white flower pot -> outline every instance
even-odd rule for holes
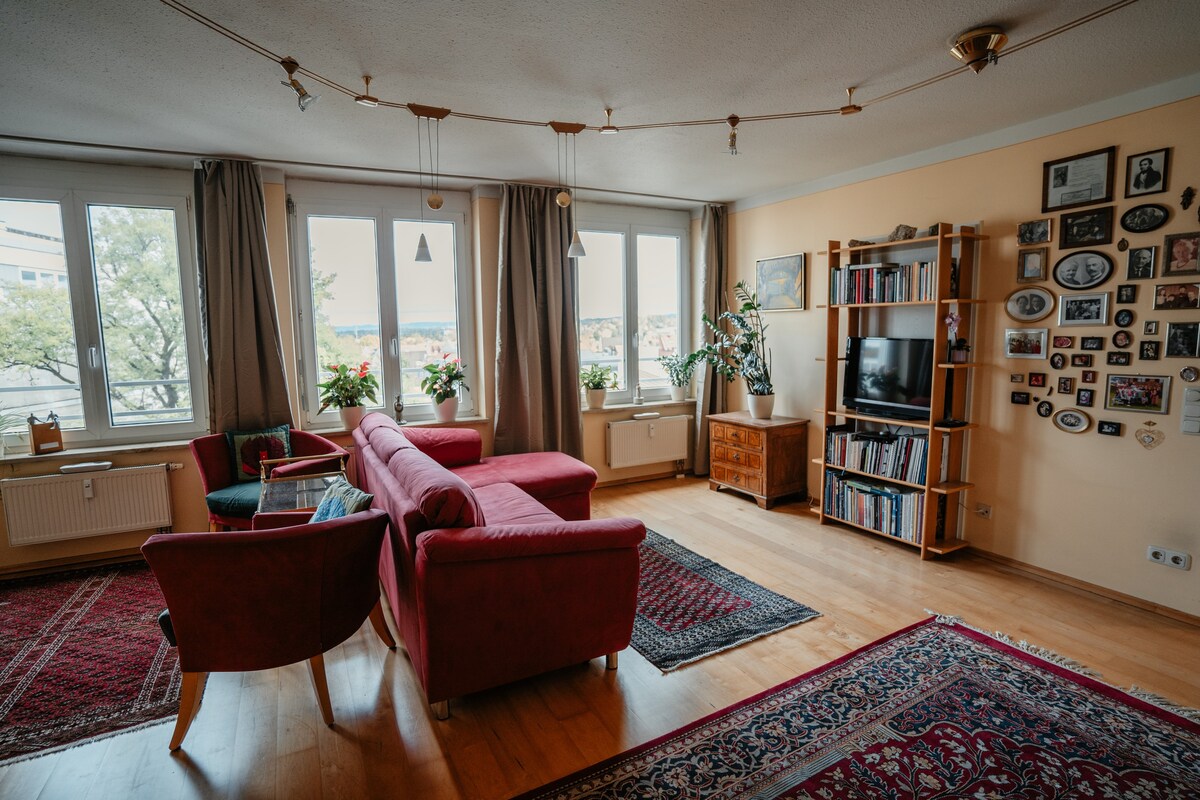
[[[435,402],[434,407],[435,416],[438,422],[451,422],[455,420],[457,415],[459,404],[459,398],[457,395],[445,399],[439,403]]]
[[[750,414],[755,419],[770,419],[772,415],[775,398],[775,394],[767,395],[759,395],[747,394]]]
[[[587,401],[588,409],[602,409],[605,405],[607,390],[603,388],[598,389],[586,389]]]
[[[349,406],[338,409],[344,429],[351,432],[356,429],[363,418],[364,410],[363,406]]]
[[[672,401],[678,402],[686,400],[687,392],[688,387],[672,386],[670,388],[670,396]]]

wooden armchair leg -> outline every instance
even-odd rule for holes
[[[326,725],[332,727],[334,721],[326,678],[323,660],[323,655],[319,654],[308,659],[308,664],[310,675],[320,709],[322,718]]]
[[[169,746],[171,752],[179,749],[199,708],[208,674],[204,672],[183,672],[180,699],[180,705],[175,728]]]
[[[382,606],[382,601],[377,601],[370,613],[369,618],[375,631],[378,636],[389,649],[395,650],[397,645],[389,630]]]
[[[618,659],[619,653],[615,652],[606,654],[606,670],[616,670],[618,667]]]

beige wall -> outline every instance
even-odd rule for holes
[[[994,507],[991,521],[966,514],[966,538],[981,549],[1193,614],[1200,614],[1200,568],[1179,572],[1146,561],[1146,546],[1153,544],[1200,555],[1200,526],[1192,497],[1200,470],[1200,437],[1180,434],[1183,385],[1178,369],[1199,359],[1137,360],[1127,369],[1098,365],[1097,397],[1101,399],[1104,375],[1113,371],[1172,376],[1168,416],[1105,411],[1101,401],[1087,413],[1094,419],[1112,419],[1125,424],[1121,438],[1061,432],[1029,406],[1011,406],[1009,392],[1029,387],[1010,384],[1009,373],[1036,371],[1079,378],[1080,368],[1055,371],[1044,361],[1013,360],[1002,357],[1003,328],[1022,327],[1005,316],[1002,301],[1016,287],[1016,223],[1042,217],[1040,199],[1043,161],[1117,145],[1116,215],[1141,202],[1163,203],[1174,209],[1168,226],[1150,234],[1126,234],[1116,225],[1114,241],[1126,235],[1133,246],[1161,244],[1166,233],[1198,230],[1197,209],[1179,210],[1181,189],[1200,180],[1200,150],[1195,143],[1200,124],[1200,97],[1037,140],[734,214],[731,218],[732,280],[752,279],[755,259],[804,250],[809,256],[809,311],[771,315],[769,339],[774,355],[778,414],[814,419],[822,401],[823,364],[815,361],[825,341],[825,311],[812,308],[827,296],[827,257],[815,255],[832,239],[867,238],[890,232],[899,222],[925,228],[934,222],[968,223],[980,220],[991,239],[983,247],[979,280],[980,296],[990,302],[978,308],[971,343],[983,367],[975,371],[973,419],[984,427],[970,435],[969,479],[978,486],[963,497],[969,509],[978,501]],[[1170,192],[1123,200],[1126,155],[1171,146]],[[1167,321],[1200,321],[1200,311],[1152,311],[1153,281],[1138,281],[1133,336],[1163,340]],[[1134,440],[1133,431],[1151,421],[1167,438],[1157,449],[1147,451]],[[1111,336],[1116,327],[1057,329],[1055,316],[1024,327],[1049,327],[1053,333]],[[1125,274],[1125,257],[1114,245],[1099,247],[1117,263],[1116,276],[1098,289],[1113,293]],[[1159,336],[1142,337],[1142,321],[1159,319]],[[745,407],[740,385],[729,397],[733,408]],[[820,434],[810,436],[810,457],[820,456]],[[810,466],[809,485],[817,485],[819,467]],[[1073,404],[1056,394],[1050,398],[1058,408]],[[1060,288],[1050,280],[1045,285],[1058,296]],[[1063,254],[1052,246],[1051,264]]]

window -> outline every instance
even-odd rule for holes
[[[420,389],[425,366],[448,354],[466,362],[469,376],[481,374],[474,352],[472,278],[465,254],[467,195],[447,191],[443,208],[437,212],[425,210],[422,222],[416,190],[342,185],[297,181],[288,184],[294,207],[297,300],[301,345],[300,377],[308,422],[317,427],[335,427],[340,424],[333,409],[321,413],[317,383],[325,378],[329,364],[367,362],[382,386],[378,407],[390,413],[396,396],[401,397],[408,420],[433,419],[431,399]],[[420,234],[425,234],[433,262],[417,263],[414,257]],[[470,392],[460,393],[460,414],[475,414]]]
[[[0,210],[0,404],[9,414],[45,416],[52,411],[59,416],[68,441],[97,444],[187,438],[207,430],[207,415],[199,332],[195,264],[188,207],[190,173],[71,165],[8,159],[0,162]]]
[[[578,226],[587,256],[578,260],[578,301],[580,365],[603,364],[616,370],[618,389],[609,391],[612,399],[620,403],[631,401],[639,384],[645,399],[663,399],[668,396],[670,384],[657,357],[689,351],[687,293],[689,274],[687,255],[688,213],[612,206],[589,205],[580,210]]]

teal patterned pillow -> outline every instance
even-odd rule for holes
[[[227,431],[226,435],[233,462],[233,476],[235,481],[245,481],[258,480],[260,476],[260,462],[264,459],[291,458],[290,425],[284,424],[276,427],[255,431]]]
[[[368,509],[373,499],[373,495],[365,493],[352,486],[344,477],[338,477],[327,489],[322,501],[317,508],[310,522],[314,523],[346,516]]]

